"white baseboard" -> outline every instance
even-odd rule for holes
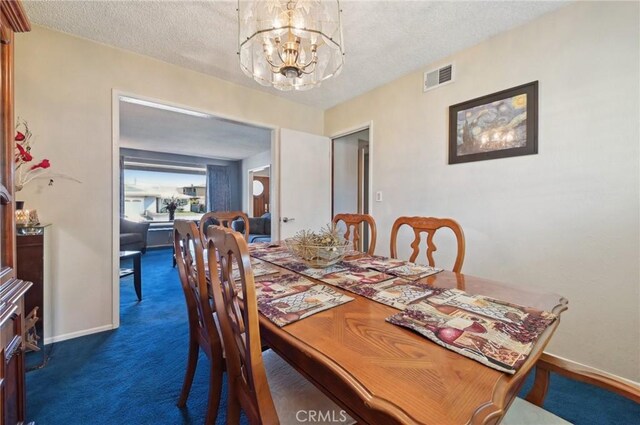
[[[114,329],[113,324],[108,324],[110,325],[106,325],[84,330],[69,333],[55,336],[43,339],[45,345],[52,343],[59,342],[75,338],[97,333],[106,331]]]

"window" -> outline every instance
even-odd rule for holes
[[[133,221],[170,221],[169,207],[171,203],[176,204],[175,218],[198,220],[206,210],[206,173],[179,173],[168,170],[151,171],[125,168],[124,173],[124,214],[127,219]]]

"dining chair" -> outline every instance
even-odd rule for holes
[[[174,246],[179,274],[187,306],[189,329],[189,343],[187,367],[182,389],[177,403],[178,407],[184,407],[190,392],[198,360],[200,350],[204,351],[210,362],[209,387],[206,418],[205,424],[214,424],[216,419],[221,395],[223,371],[225,367],[222,344],[215,322],[215,314],[211,307],[210,296],[205,269],[203,247],[199,230],[194,221],[174,220]]]
[[[213,224],[222,226],[230,229],[235,230],[232,226],[232,223],[238,219],[242,220],[244,224],[242,231],[245,240],[248,240],[250,233],[248,215],[241,211],[213,211],[205,213],[201,218],[199,227],[202,240],[204,241],[206,233],[206,229]]]
[[[411,245],[413,250],[411,255],[409,261],[413,262],[417,259],[420,249],[421,234],[427,232],[427,237],[426,242],[427,246],[426,253],[428,263],[431,267],[435,267],[435,262],[432,254],[438,249],[433,242],[433,238],[437,230],[444,227],[451,229],[456,237],[457,243],[457,253],[455,262],[452,271],[458,273],[461,271],[465,255],[465,240],[463,231],[461,227],[455,220],[447,218],[421,217],[408,217],[404,216],[398,218],[394,223],[392,227],[390,245],[390,250],[391,258],[397,258],[397,237],[399,229],[404,225],[411,227],[414,232],[414,239]]]
[[[225,348],[225,357],[229,390],[227,424],[238,424],[241,408],[251,424],[297,424],[307,416],[295,417],[300,412],[321,412],[328,422],[313,422],[318,423],[354,423],[347,413],[338,406],[283,360],[273,350],[262,351],[260,336],[259,317],[254,279],[246,241],[236,233],[220,226],[209,226],[206,239],[209,265],[215,265],[221,273],[211,273],[213,295]],[[234,281],[232,267],[234,262],[238,263],[239,282]]]
[[[574,363],[544,352],[536,364],[536,368],[534,384],[525,399],[516,398],[507,411],[501,423],[505,425],[530,425],[547,424],[552,425],[569,424],[569,422],[542,408],[547,393],[551,372],[578,381],[593,385],[618,394],[640,404],[640,387],[624,381],[614,376],[606,374],[592,368]]]
[[[367,214],[362,214],[342,213],[340,214],[336,214],[333,219],[333,224],[337,226],[339,222],[343,222],[346,226],[346,231],[344,235],[345,239],[349,240],[351,236],[351,228],[353,228],[353,235],[352,237],[354,250],[359,250],[359,245],[361,237],[360,234],[360,225],[365,222],[369,227],[369,246],[366,252],[370,255],[374,255],[375,250],[377,233],[375,221],[371,215]]]

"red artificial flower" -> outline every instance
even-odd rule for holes
[[[46,169],[50,167],[50,161],[47,159],[43,159],[40,163],[35,165],[30,168],[30,170],[34,170],[39,168]]]
[[[19,131],[17,131],[17,133],[15,137],[15,141],[21,141],[25,140],[25,134]]]
[[[33,158],[31,154],[26,150],[25,150],[23,146],[18,143],[17,142],[16,146],[19,152],[19,158],[24,162],[29,162],[33,160]]]

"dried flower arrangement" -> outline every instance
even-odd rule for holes
[[[341,236],[337,228],[333,224],[328,224],[318,232],[307,230],[302,230],[290,238],[285,241],[287,248],[311,267],[324,268],[341,261],[350,247],[350,243]]]
[[[15,144],[15,161],[16,165],[15,180],[15,188],[16,192],[20,191],[23,187],[34,179],[42,176],[48,172],[48,169],[51,165],[49,159],[43,159],[39,162],[32,165],[34,158],[31,152],[32,148],[31,143],[32,134],[26,121],[18,119],[16,127]]]

